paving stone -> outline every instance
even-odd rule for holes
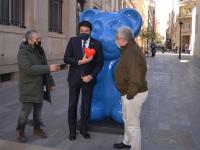
[[[178,59],[178,55],[172,55],[165,53],[167,54],[157,54],[155,58],[147,57],[148,67],[147,77],[149,90],[149,95],[147,101],[144,103],[141,114],[142,144],[142,150],[200,150],[200,92],[200,59],[189,56],[183,56],[182,58],[190,61],[187,63],[181,63]],[[18,117],[21,107],[18,98],[18,92],[17,81],[13,81],[0,83],[0,140],[0,150],[17,150],[18,146],[22,150],[33,150],[38,149],[45,150],[54,149],[67,150],[65,149],[74,150],[84,149],[91,150],[113,150],[112,143],[119,142],[123,139],[123,135],[103,133],[91,132],[92,139],[88,140],[83,139],[77,130],[77,140],[73,142],[69,141],[68,137],[69,133],[67,119],[68,97],[67,72],[66,70],[52,74],[55,79],[56,87],[52,94],[52,104],[44,103],[42,114],[42,120],[45,125],[43,129],[47,132],[48,138],[44,140],[38,139],[33,136],[31,125],[26,125],[26,134],[28,138],[27,144],[20,144],[15,142],[15,130]],[[78,112],[78,119],[80,118],[80,114]],[[32,113],[29,118],[32,119]]]

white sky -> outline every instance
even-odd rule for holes
[[[173,11],[172,10],[173,4],[176,5],[177,5],[177,0],[155,0],[156,2],[156,18],[158,21],[159,23],[160,21],[160,34],[163,36],[165,36],[166,31],[167,27],[167,23],[169,16],[169,12]]]

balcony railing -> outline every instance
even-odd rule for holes
[[[179,0],[179,4],[180,6],[189,5],[196,5],[197,1],[198,0]]]
[[[180,7],[179,10],[179,16],[182,17],[190,17],[192,14],[192,7]]]
[[[181,13],[180,12],[179,17],[191,17],[192,15],[192,13],[190,12],[186,13]]]

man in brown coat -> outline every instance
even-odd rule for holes
[[[117,143],[112,146],[117,149],[126,149],[137,150],[141,150],[141,142],[140,119],[140,114],[142,105],[145,101],[148,95],[148,91],[146,79],[147,66],[146,62],[145,57],[142,52],[142,51],[135,41],[134,36],[130,28],[126,27],[121,27],[117,32],[116,42],[121,48],[121,56],[119,62],[117,66],[115,75],[116,85],[121,94],[122,104],[123,117],[125,130],[124,131],[124,139],[121,143]]]

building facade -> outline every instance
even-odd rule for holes
[[[179,15],[177,20],[178,22],[182,21],[183,25],[182,24],[181,36],[182,42],[181,40],[181,45],[182,51],[184,51],[185,53],[186,45],[188,45],[188,48],[191,47],[189,48],[193,47],[192,40],[192,36],[195,36],[193,35],[192,35],[192,31],[193,21],[191,20],[196,19],[192,15],[193,10],[196,9],[196,2],[198,1],[194,0],[180,0],[179,3]],[[180,45],[179,46],[180,48]]]
[[[142,30],[146,30],[149,26],[149,14],[150,16],[149,9],[150,5],[148,4],[150,4],[149,0],[124,0],[120,1],[122,2],[122,8],[133,8],[135,9],[140,13],[143,20],[143,23]],[[136,39],[136,41],[144,51],[147,49],[147,43],[148,45],[147,39],[144,39],[140,36],[139,35]],[[155,0],[151,0],[153,1]]]
[[[87,0],[85,3],[85,4],[84,8],[86,9],[90,8],[99,9],[103,11],[110,12],[116,11],[120,9],[121,7],[121,0]]]
[[[62,64],[64,52],[69,38],[78,34],[78,27],[79,17],[82,11],[89,8],[93,8],[98,9],[109,12],[110,11],[117,11],[123,8],[134,8],[138,10],[142,16],[143,20],[143,26],[144,28],[148,27],[148,18],[149,0],[142,0],[138,1],[132,0],[14,0],[1,0],[0,3],[0,82],[6,80],[16,77],[18,71],[17,62],[17,54],[19,47],[20,43],[24,40],[24,35],[28,30],[32,29],[36,30],[40,33],[42,40],[42,45],[44,48],[49,64],[53,63],[57,63]],[[137,41],[142,46],[141,38],[140,40],[138,37]]]
[[[200,22],[200,1],[198,0],[197,2],[196,17],[196,22],[195,27],[196,25],[195,30],[195,34],[194,49],[194,56],[198,57],[199,59],[200,57],[200,41],[199,43],[200,39],[200,28],[199,30]]]
[[[32,29],[36,30],[40,33],[42,40],[42,45],[46,53],[49,64],[54,63],[63,64],[63,57],[66,46],[68,39],[72,36],[76,36],[78,32],[77,27],[78,25],[80,12],[88,8],[93,8],[100,9],[106,11],[115,11],[121,8],[122,2],[123,1],[107,0],[45,0],[2,0],[0,2],[0,82],[5,80],[9,80],[16,77],[18,71],[17,62],[17,54],[19,47],[20,43],[24,40],[24,35],[28,30]]]
[[[155,11],[156,7],[155,9],[155,1],[154,0],[150,0],[149,2],[148,15],[148,27],[150,31],[156,32],[156,24]]]
[[[76,14],[76,1],[60,0],[14,0],[16,1],[8,0],[2,0],[0,3],[0,74],[1,80],[12,78],[18,70],[17,65],[17,54],[20,43],[24,40],[24,35],[28,30],[32,29],[36,30],[40,33],[42,40],[42,46],[44,47],[49,63],[57,63],[61,64],[63,56],[67,41],[70,36],[74,36],[76,32],[76,27],[74,26],[76,23],[76,18],[72,14]]]
[[[195,36],[192,31],[196,27],[194,26],[195,22],[195,18],[193,15],[194,10],[196,9],[196,5],[197,1],[195,0],[179,0],[178,7],[179,5],[178,11],[178,15],[175,13],[173,12],[177,9],[173,9],[171,13],[170,12],[169,23],[169,27],[167,31],[167,38],[171,40],[172,44],[172,49],[182,49],[183,52],[186,52],[186,47],[187,47],[191,50],[191,54],[193,54],[193,50],[194,44],[193,39],[191,38]],[[181,32],[180,30],[180,22],[182,22]],[[181,42],[180,40],[181,38]]]

